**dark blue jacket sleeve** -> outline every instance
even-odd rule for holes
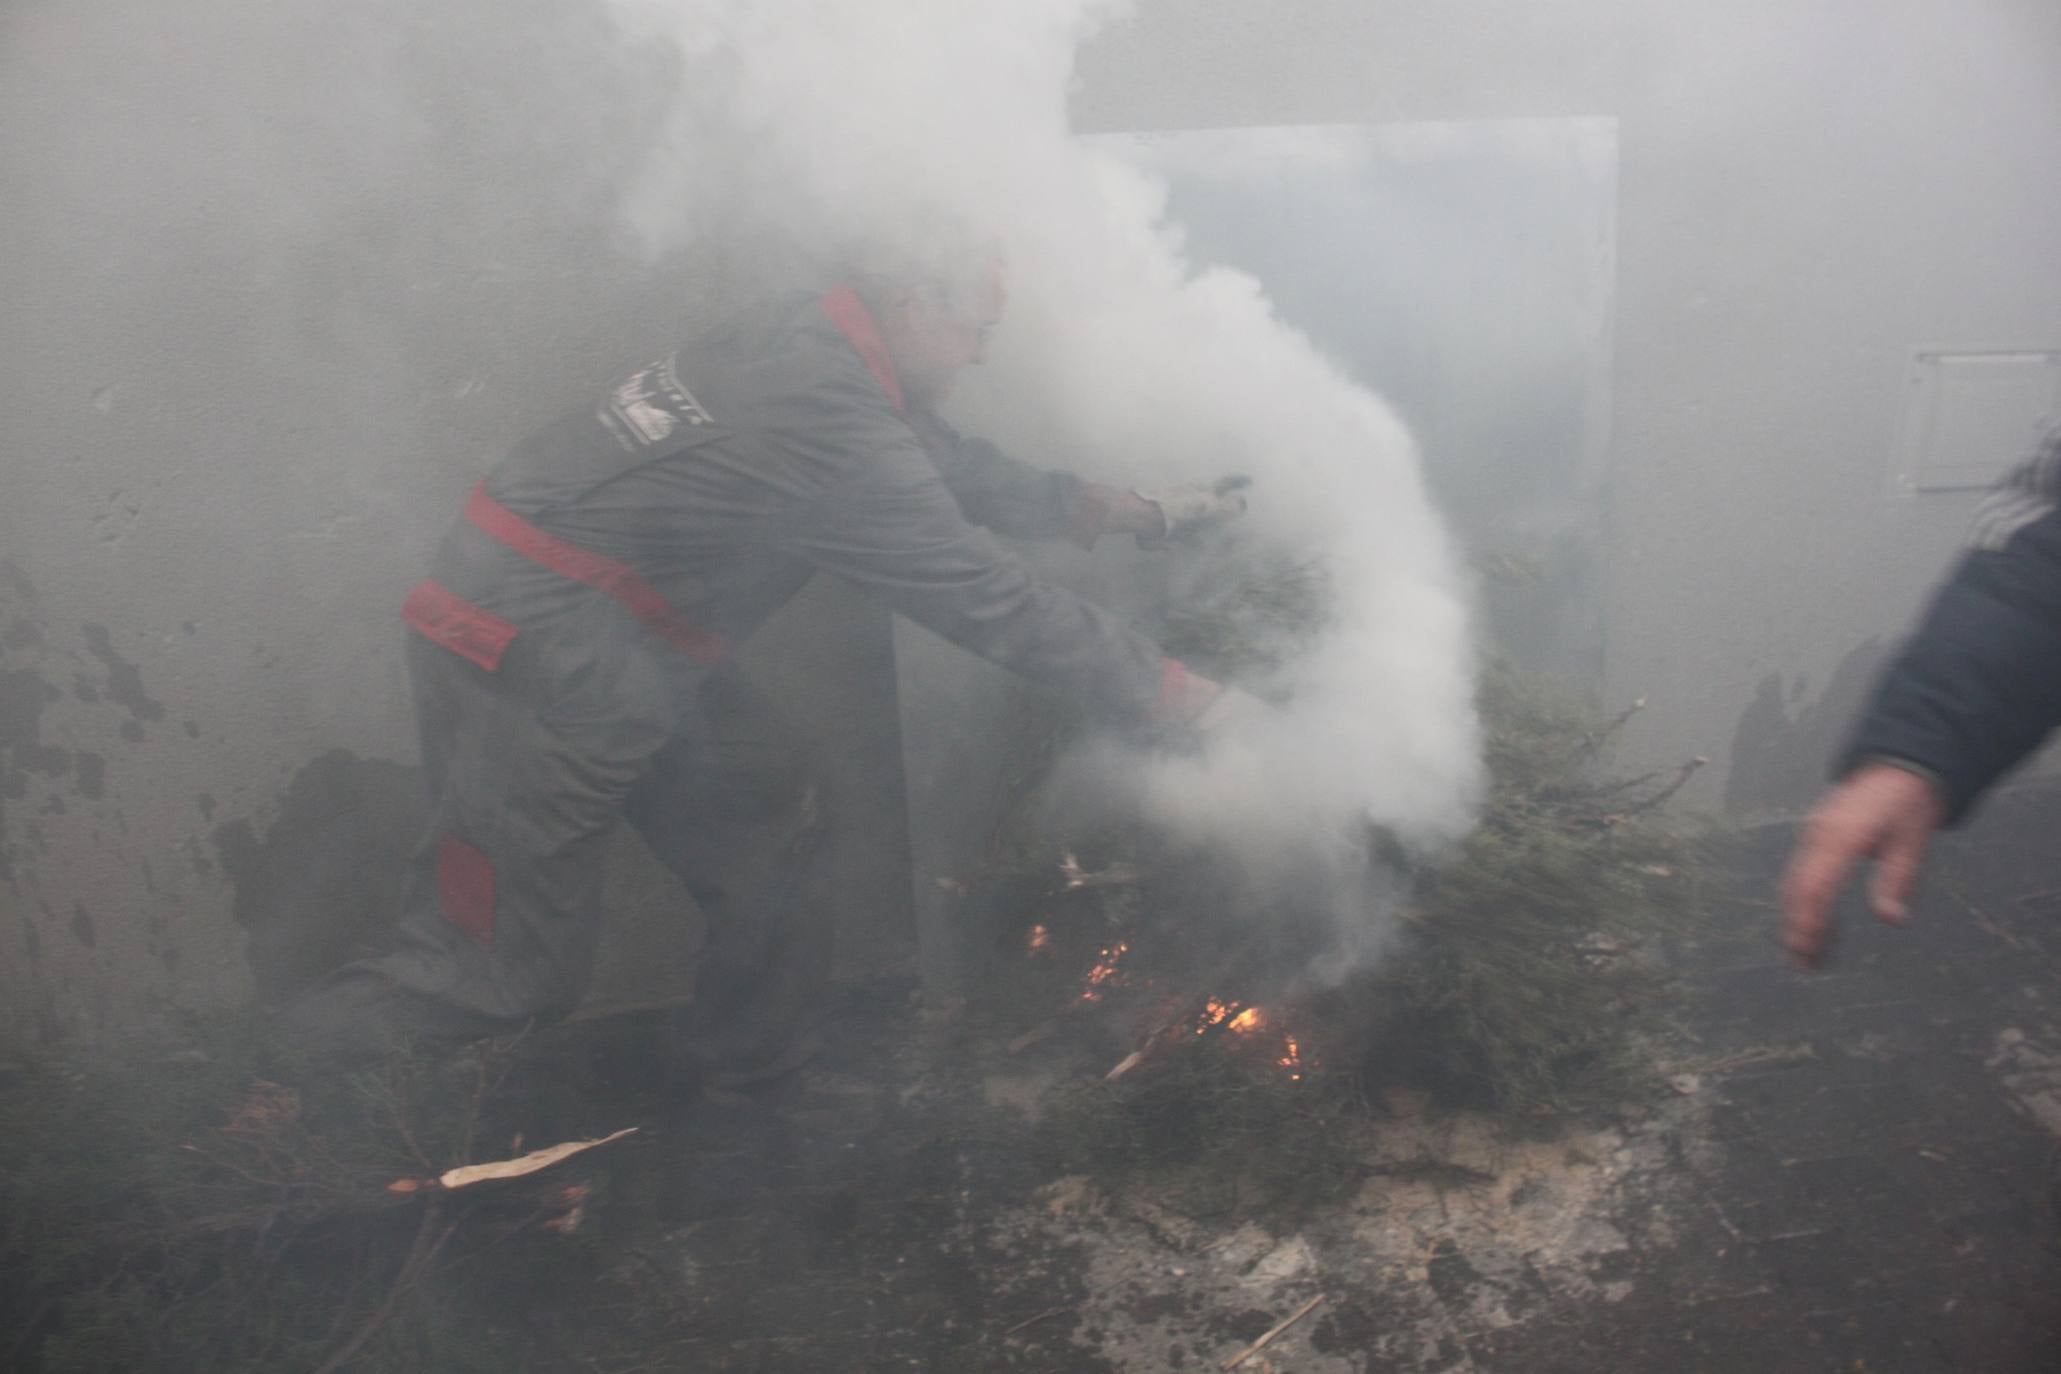
[[[1843,774],[1868,756],[1903,761],[1935,776],[1945,793],[1949,824],[1959,821],[1983,793],[2036,749],[2061,720],[2061,430],[1984,505],[1970,550],[1936,594],[1921,624],[1888,669],[1837,768]]]

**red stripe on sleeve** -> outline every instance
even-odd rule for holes
[[[820,299],[824,311],[867,365],[898,412],[904,408],[904,397],[891,357],[873,316],[852,288],[843,285],[827,293]]]
[[[508,645],[518,633],[518,627],[460,597],[433,580],[426,580],[413,589],[403,603],[403,620],[430,640],[464,657],[490,672],[497,670]]]

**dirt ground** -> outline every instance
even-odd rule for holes
[[[2061,1369],[2061,796],[2005,797],[1937,863],[1910,933],[1850,927],[1835,969],[1807,979],[1778,966],[1768,895],[1790,836],[1779,826],[1750,834],[1722,920],[1680,958],[1662,1091],[1609,1119],[1500,1122],[1400,1092],[1348,1130],[1359,1179],[1344,1201],[1295,1213],[1242,1207],[1235,1196],[1200,1207],[1179,1191],[1071,1172],[1037,1147],[1036,1117],[1076,1064],[1058,1049],[1010,1054],[997,1033],[923,1015],[909,986],[891,981],[840,990],[829,1051],[801,1075],[768,1091],[681,1103],[635,1091],[584,1098],[553,1125],[564,1130],[644,1126],[609,1162],[577,1278],[480,1319],[518,1328],[539,1369],[764,1371],[898,1370],[1153,1374],[1220,1368],[1287,1318],[1309,1310],[1239,1368],[1317,1374],[1752,1370],[1756,1374],[1947,1370],[2015,1374]]]

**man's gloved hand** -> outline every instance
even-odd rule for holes
[[[1208,485],[1196,484],[1152,492],[1133,490],[1129,495],[1144,508],[1133,527],[1140,549],[1159,549],[1184,536],[1225,523],[1243,514],[1247,506],[1246,490],[1252,485],[1250,477],[1232,474]]]

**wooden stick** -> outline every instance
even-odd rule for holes
[[[636,1132],[638,1127],[629,1127],[597,1139],[568,1142],[534,1151],[514,1159],[464,1166],[445,1171],[437,1180],[445,1190],[459,1190],[486,1181],[524,1177],[550,1167],[568,1158],[614,1142]]]
[[[1065,1315],[1075,1310],[1070,1307],[1061,1307],[1042,1312],[1010,1328],[1002,1334],[1006,1337],[1015,1334],[1029,1327],[1054,1317]]]
[[[1227,1371],[1236,1368],[1261,1351],[1278,1337],[1311,1313],[1315,1308],[1325,1301],[1326,1295],[1321,1293],[1306,1303],[1289,1317],[1267,1332],[1240,1354],[1224,1362],[1219,1368]]]
[[[1144,1050],[1131,1052],[1104,1075],[1104,1081],[1116,1081],[1128,1073],[1144,1060],[1145,1056]]]
[[[1057,1017],[1047,1020],[1011,1041],[1007,1046],[1007,1051],[1011,1056],[1016,1055],[1050,1037],[1057,1032],[1061,1024]]]

